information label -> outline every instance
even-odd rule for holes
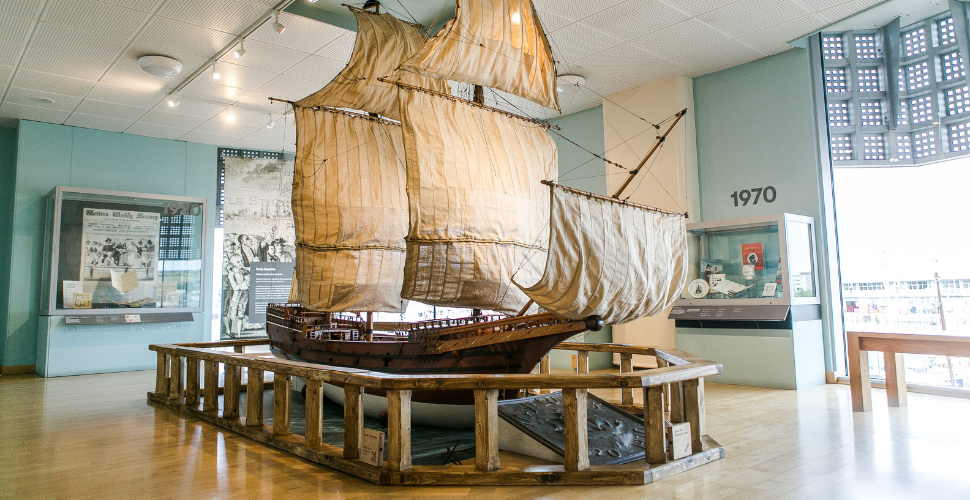
[[[291,262],[255,262],[250,265],[249,322],[266,324],[266,308],[268,303],[284,303],[288,300],[295,264]]]

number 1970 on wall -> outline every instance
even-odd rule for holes
[[[741,190],[740,192],[736,191],[730,195],[734,202],[735,207],[739,207],[739,201],[741,202],[741,206],[745,206],[753,200],[752,204],[758,204],[761,199],[766,203],[771,203],[775,201],[776,197],[776,189],[772,186],[763,187],[753,188],[750,190]]]

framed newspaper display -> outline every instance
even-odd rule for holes
[[[58,186],[49,193],[47,203],[47,234],[44,279],[51,287],[43,299],[42,310],[51,315],[77,315],[203,312],[207,199],[77,188]]]

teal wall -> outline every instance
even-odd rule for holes
[[[558,147],[560,183],[564,185],[603,195],[607,195],[607,186],[605,165],[603,161],[591,155],[587,150],[605,157],[605,140],[603,110],[602,105],[550,120],[553,125],[560,127],[558,134],[550,132]],[[612,343],[612,331],[609,326],[598,332],[586,332],[571,340],[579,342]],[[610,368],[613,364],[612,357],[609,353],[589,353],[589,370]],[[567,369],[571,368],[571,357],[575,352],[553,351],[551,360],[553,368]]]
[[[712,221],[786,212],[809,216],[815,219],[817,259],[821,268],[819,277],[823,318],[832,318],[830,287],[826,285],[828,271],[825,267],[827,242],[823,216],[824,196],[823,170],[819,144],[819,133],[814,97],[812,62],[806,49],[793,50],[694,79],[694,89],[700,202],[702,221]],[[774,202],[735,207],[731,194],[736,191],[773,185],[778,195]],[[833,370],[831,341],[834,322],[822,319],[826,369]]]
[[[11,247],[13,216],[12,217],[16,168],[17,130],[13,128],[0,128],[0,284],[9,283],[10,260],[9,255]],[[7,310],[9,288],[5,286],[0,286],[0,311]],[[6,343],[6,335],[0,334],[0,365],[3,365],[3,359]],[[0,332],[6,332],[6,314],[0,314]]]
[[[153,354],[146,349],[149,343],[200,341],[209,338],[210,314],[196,313],[193,322],[182,325],[139,325],[135,327],[65,326],[61,317],[39,319],[40,294],[45,293],[47,285],[41,282],[46,196],[55,185],[208,198],[208,212],[204,301],[206,310],[211,308],[212,241],[216,204],[216,146],[198,144],[26,121],[20,121],[18,135],[15,194],[13,198],[13,240],[10,255],[10,279],[1,282],[8,287],[9,302],[5,310],[5,345],[0,362],[4,366],[32,365],[45,366],[49,374],[91,373],[154,367]],[[38,341],[48,349],[57,349],[58,360],[71,360],[70,370],[60,370],[52,358],[49,363],[42,351],[38,357]]]

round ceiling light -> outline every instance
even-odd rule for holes
[[[166,56],[152,55],[143,56],[138,59],[139,64],[142,70],[153,75],[164,77],[171,77],[179,74],[183,68],[182,63],[175,59]]]

